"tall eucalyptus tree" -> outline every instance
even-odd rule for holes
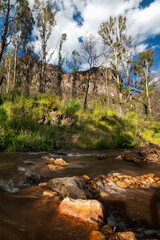
[[[56,3],[50,0],[42,0],[44,1],[39,0],[35,0],[35,5],[37,9],[36,16],[36,25],[39,32],[39,35],[37,36],[41,44],[40,48],[41,54],[40,52],[41,58],[41,66],[40,83],[40,87],[39,91],[41,92],[45,92],[46,78],[46,72],[47,54],[49,49],[48,48],[48,44],[54,27],[56,23],[55,19],[56,11]]]

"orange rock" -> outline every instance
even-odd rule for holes
[[[54,171],[58,171],[66,169],[65,168],[61,166],[50,164],[46,165],[48,166],[50,170]]]
[[[145,174],[145,175],[142,176],[145,178],[147,178],[149,176]]]
[[[111,178],[114,180],[112,181],[118,181],[118,178],[116,177]]]
[[[103,210],[103,206],[99,201],[95,200],[90,200],[74,199],[67,197],[60,203],[59,208],[59,212],[62,214],[69,215],[67,216],[78,218],[79,220],[88,222],[96,227],[98,227],[98,225],[103,223],[104,217]]]
[[[119,179],[123,179],[125,177],[123,175],[119,175],[117,176]]]
[[[151,173],[147,175],[149,176],[147,177],[151,177],[152,178],[156,175]]]
[[[87,181],[90,181],[91,179],[89,176],[85,175],[83,175],[83,179]]]
[[[61,158],[54,160],[54,164],[60,165],[63,166],[65,166],[69,164],[66,162]]]
[[[92,231],[90,235],[90,236],[89,240],[105,240],[106,238],[104,234],[99,231]]]
[[[52,197],[58,196],[58,193],[50,190],[46,190],[43,192],[43,196]]]
[[[110,188],[112,185],[112,183],[111,182],[107,182],[107,184]]]
[[[144,176],[140,176],[139,179],[141,181],[145,181],[145,180]]]
[[[128,186],[129,185],[122,181],[117,181],[116,184],[117,186],[123,188],[127,188]]]
[[[123,160],[123,157],[120,155],[115,158],[117,160]]]
[[[102,179],[106,179],[106,177],[103,173],[101,176]]]
[[[159,177],[154,177],[155,182],[156,181],[159,181],[160,179]]]
[[[48,161],[54,162],[54,159],[52,158],[50,158],[46,156],[43,158]]]
[[[146,188],[144,184],[140,184],[141,189],[142,188]]]
[[[130,185],[133,183],[130,179],[124,179],[124,182]]]
[[[133,183],[137,183],[138,181],[139,180],[135,177],[134,177],[131,179],[135,182]]]
[[[132,177],[128,175],[123,175],[124,178],[127,178],[131,179]]]
[[[114,176],[115,177],[116,176],[117,177],[122,174],[118,173],[113,173],[112,176]]]
[[[53,201],[58,203],[62,200],[60,196],[55,196],[57,197],[54,197]]]
[[[49,184],[47,182],[43,182],[38,184],[40,185],[38,186],[43,187],[45,187]]]
[[[152,186],[160,188],[160,181],[156,182],[155,181],[152,185]]]
[[[151,183],[155,182],[153,178],[152,177],[148,177],[148,179],[150,182]]]
[[[104,184],[108,183],[107,182],[106,179],[103,179],[102,182]]]
[[[119,238],[119,239],[128,240],[136,240],[136,238],[133,232],[118,232],[117,235]]]
[[[100,197],[103,198],[108,198],[110,196],[107,192],[101,191],[100,192]]]

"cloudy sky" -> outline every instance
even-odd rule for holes
[[[48,52],[52,52],[56,47],[62,33],[67,33],[67,40],[63,47],[63,53],[70,61],[72,52],[75,49],[80,50],[80,39],[81,39],[93,33],[98,39],[98,36],[97,32],[101,23],[108,20],[111,15],[115,17],[121,14],[126,14],[128,19],[128,33],[137,39],[139,46],[139,51],[142,51],[148,48],[153,48],[155,52],[155,63],[153,69],[157,70],[160,65],[160,0],[57,0],[58,11],[56,17],[56,21],[57,23],[53,31],[50,41]],[[56,64],[57,60],[57,49],[51,61],[54,64]],[[38,53],[39,49],[39,45],[38,41],[35,45],[35,49]]]

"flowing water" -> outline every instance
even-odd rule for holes
[[[78,223],[58,214],[57,209],[57,205],[51,201],[47,201],[40,195],[36,194],[34,187],[29,191],[25,191],[31,186],[26,181],[26,175],[34,173],[40,173],[46,180],[54,177],[75,176],[81,176],[85,174],[94,177],[100,174],[109,174],[114,172],[118,172],[124,174],[134,176],[150,173],[155,173],[156,176],[160,176],[160,166],[152,165],[143,165],[139,166],[122,160],[114,160],[121,152],[121,150],[108,150],[104,151],[89,151],[81,152],[63,153],[63,159],[71,164],[63,171],[55,173],[51,173],[44,171],[46,162],[42,157],[47,156],[56,158],[62,156],[50,153],[0,153],[0,240],[46,240],[50,239],[55,240],[85,240],[89,239],[90,229],[86,224]],[[105,208],[106,218],[106,223],[117,227],[117,231],[133,231],[138,239],[145,239],[153,238],[160,239],[160,189],[153,189],[144,190],[136,189],[132,190],[116,191],[111,190],[107,199],[102,201]],[[103,159],[99,160],[99,155],[103,155]]]

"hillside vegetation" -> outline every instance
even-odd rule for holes
[[[143,146],[147,144],[160,144],[160,127],[159,122],[157,122],[151,118],[132,111],[121,115],[120,112],[112,109],[107,109],[104,103],[97,100],[93,102],[91,107],[85,111],[83,109],[83,105],[76,99],[68,101],[67,103],[52,95],[40,94],[39,96],[27,98],[23,96],[15,96],[11,95],[4,99],[2,99],[2,103],[0,106],[0,151],[8,151],[12,152],[17,151],[53,151],[57,149],[93,149],[116,148],[122,148]]]

